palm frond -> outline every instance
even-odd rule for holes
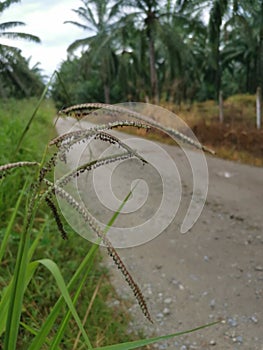
[[[73,9],[73,12],[75,12],[81,20],[85,22],[85,23],[89,23],[96,28],[97,28],[97,23],[94,17],[90,8],[89,7],[85,8],[81,7],[77,9]]]
[[[88,25],[85,25],[75,21],[64,21],[64,24],[72,24],[84,30],[92,30],[92,28],[87,26]]]
[[[0,2],[0,13],[4,11],[6,9],[11,5],[15,3],[17,3],[21,1],[22,0],[8,0]]]
[[[0,23],[0,30],[3,31],[7,29],[14,28],[20,26],[24,26],[25,24],[24,22],[16,21],[12,21],[8,22]]]
[[[70,53],[81,47],[88,46],[90,43],[90,39],[92,38],[85,38],[83,39],[79,39],[73,42],[67,49],[68,52]]]
[[[4,33],[0,33],[0,37],[4,37],[10,39],[22,39],[27,41],[36,42],[34,43],[39,43],[41,42],[39,37],[27,33],[15,32],[2,32]]]
[[[95,28],[97,27],[97,23],[95,18],[93,14],[91,9],[88,7],[87,6],[87,10],[89,17],[89,19],[94,27]]]

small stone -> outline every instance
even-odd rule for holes
[[[236,319],[232,318],[229,318],[228,320],[228,324],[232,327],[237,327],[238,323]]]
[[[204,261],[208,262],[209,260],[209,258],[206,254],[204,257]]]
[[[257,265],[259,266],[255,266],[255,271],[263,271],[263,266]]]
[[[239,344],[242,344],[243,342],[243,337],[241,336],[237,336],[236,339]]]
[[[238,336],[233,338],[233,342],[236,343],[242,344],[243,342],[243,337],[242,336]]]
[[[172,301],[172,299],[170,298],[166,298],[164,301],[165,304],[170,304]]]
[[[209,344],[213,346],[216,345],[216,341],[215,340],[211,340]]]
[[[165,316],[169,315],[170,313],[170,309],[168,308],[164,308],[163,313]]]
[[[189,350],[196,350],[197,348],[197,346],[193,344],[191,344],[189,348]]]
[[[187,350],[187,346],[186,345],[182,345],[180,349],[181,350]]]
[[[210,308],[213,309],[215,308],[216,303],[215,299],[212,299],[210,302]]]
[[[250,317],[250,319],[253,323],[257,324],[258,322],[258,321],[257,317],[253,315],[253,316]]]
[[[158,313],[156,316],[157,319],[162,319],[164,317],[163,313]]]

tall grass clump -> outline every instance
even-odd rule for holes
[[[0,254],[1,272],[5,271],[1,281],[0,322],[0,335],[3,349],[10,350],[25,348],[32,350],[43,349],[121,349],[135,349],[163,339],[167,339],[190,331],[148,339],[125,342],[123,336],[112,338],[105,335],[98,337],[99,332],[89,327],[92,318],[97,317],[94,321],[101,325],[102,319],[109,322],[105,311],[94,302],[103,287],[103,281],[107,275],[104,270],[99,272],[94,269],[99,243],[103,243],[137,300],[143,314],[149,322],[153,322],[145,300],[138,284],[107,237],[107,231],[112,225],[133,192],[128,192],[121,205],[109,222],[107,228],[102,230],[86,208],[67,189],[67,185],[80,176],[112,162],[118,162],[125,159],[136,158],[143,164],[147,162],[135,151],[117,138],[111,135],[108,131],[116,127],[151,128],[160,128],[169,134],[197,148],[207,149],[174,129],[168,129],[144,116],[121,107],[98,104],[88,104],[75,106],[62,110],[60,114],[66,116],[70,115],[79,119],[98,110],[105,110],[110,117],[118,115],[132,118],[133,120],[121,120],[67,133],[54,138],[43,148],[40,139],[50,133],[50,118],[55,117],[52,105],[47,106],[52,115],[47,118],[39,112],[40,102],[26,122],[18,120],[16,126],[24,132],[12,136],[13,144],[1,159],[0,172],[1,195],[4,200],[3,205],[5,227],[1,229],[1,241]],[[52,174],[58,162],[66,162],[69,151],[75,144],[88,142],[91,137],[103,142],[118,145],[118,153],[95,160],[89,161],[71,170],[67,171],[57,180],[52,180]],[[85,222],[86,230],[95,233],[97,240],[95,245],[75,236],[62,217],[57,198],[62,200]],[[10,135],[18,131],[12,130],[13,126],[2,131],[6,142],[10,139]],[[7,208],[8,196],[15,196],[17,202],[11,202],[11,207]],[[34,152],[33,139],[39,144],[38,152]],[[16,106],[12,106],[10,118],[17,113]],[[53,306],[45,305],[45,298],[52,301]],[[91,290],[85,305],[86,289]],[[58,237],[56,231],[60,232],[61,238],[57,244]],[[116,345],[104,345],[114,341]],[[201,329],[208,325],[194,329]],[[70,276],[69,270],[73,271]]]

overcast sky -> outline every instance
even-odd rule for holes
[[[67,54],[66,49],[74,40],[86,37],[87,33],[72,24],[62,24],[67,20],[74,20],[81,21],[71,9],[76,9],[82,5],[81,0],[23,0],[19,3],[15,3],[4,11],[0,18],[0,23],[11,21],[21,21],[26,23],[26,26],[17,27],[15,30],[36,35],[40,37],[42,44],[36,44],[24,41],[12,40],[4,40],[1,38],[1,43],[12,45],[20,48],[24,57],[28,58],[32,55],[31,66],[38,62],[46,75],[51,75],[61,62],[66,59]]]

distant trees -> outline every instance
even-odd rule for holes
[[[217,99],[220,90],[224,89],[224,96],[240,92],[255,92],[257,86],[263,86],[263,0],[212,0],[166,0],[162,1],[150,0],[99,0],[82,0],[84,6],[74,11],[80,16],[82,23],[67,21],[82,28],[88,33],[86,39],[80,39],[71,44],[68,49],[71,54],[61,67],[61,77],[65,84],[71,85],[72,97],[76,102],[95,100],[117,102],[129,100],[148,100],[157,103],[159,99],[178,102],[211,99]],[[60,99],[66,105],[66,97],[56,81],[54,90],[54,94],[60,95]],[[83,48],[80,59],[71,55],[78,48]],[[76,82],[76,66],[80,67]]]
[[[64,22],[75,25],[85,30],[90,35],[83,39],[77,40],[68,47],[68,52],[71,53],[80,48],[86,48],[86,50],[83,54],[87,56],[86,58],[91,64],[96,65],[98,70],[100,73],[100,78],[103,84],[104,92],[104,98],[106,103],[110,103],[110,89],[111,81],[116,73],[116,50],[118,42],[117,42],[116,37],[120,28],[120,25],[118,17],[119,9],[121,3],[119,0],[113,4],[107,0],[102,0],[98,1],[94,0],[82,0],[83,6],[73,11],[79,16],[82,22],[70,21]]]
[[[5,45],[0,43],[0,97],[10,97],[8,96],[21,97],[30,96],[38,93],[43,88],[43,84],[38,69],[36,73],[36,67],[29,69],[29,62],[21,54],[20,50],[12,46]],[[4,22],[0,23],[0,38],[15,39],[21,39],[31,41],[38,43],[41,42],[39,38],[30,34],[13,31],[13,29],[24,25],[24,23],[19,21],[14,21],[10,22]],[[0,16],[2,15],[3,11],[13,4],[20,1],[18,0],[5,0],[0,3]]]

